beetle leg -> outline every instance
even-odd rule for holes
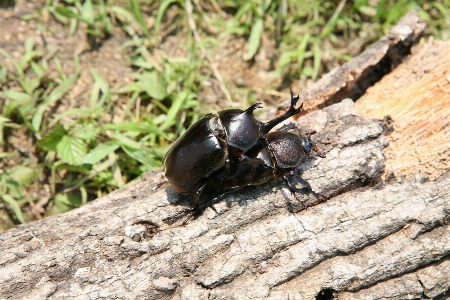
[[[317,146],[318,145],[314,145],[313,151],[314,150],[316,153],[316,155],[322,158],[326,158],[326,154],[325,154],[322,152],[320,152]]]
[[[316,153],[316,155],[322,158],[324,158],[327,156],[324,153],[319,151],[319,149],[315,143],[314,144],[313,149]],[[312,131],[305,134],[305,135],[309,140],[311,137],[311,136],[317,133],[316,131]]]
[[[287,119],[292,116],[301,112],[303,106],[303,102],[297,110],[295,107],[296,104],[299,99],[299,95],[295,96],[293,94],[291,90],[291,105],[288,111],[284,114],[266,123],[261,123],[260,126],[261,130],[260,130],[263,135],[267,134],[273,127],[279,124]]]
[[[193,203],[192,207],[195,209],[198,205],[198,201],[204,190],[207,184],[207,182],[205,182],[197,191],[196,193],[192,195]]]
[[[165,184],[169,183],[168,182],[167,180],[164,181],[159,183],[151,190],[155,191]]]
[[[193,208],[187,208],[180,211],[170,216],[163,219],[163,222],[170,222],[179,217],[187,213],[191,213],[193,210]]]
[[[308,207],[306,203],[297,197],[296,193],[297,189],[291,183],[288,178],[288,174],[283,174],[282,177],[291,193],[297,200],[298,201],[302,204],[302,209],[307,209],[307,207]]]
[[[260,158],[250,158],[246,155],[242,153],[241,153],[239,154],[238,155],[240,164],[241,163],[251,165],[265,164],[265,162]]]
[[[295,124],[291,122],[292,123],[287,124],[283,124],[282,126],[277,129],[278,130],[285,131],[289,130],[294,129],[296,128]]]
[[[312,191],[310,184],[305,180],[300,177],[295,171],[291,171],[287,174],[293,177],[297,182],[301,184],[310,192]]]
[[[317,133],[317,132],[313,130],[313,131],[307,133],[304,135],[308,138],[311,138],[311,136]]]
[[[190,220],[194,215],[195,217],[195,211],[191,211],[186,217],[183,221],[182,224],[183,226],[187,225]]]
[[[198,208],[198,203],[199,199],[203,192],[207,184],[207,182],[205,182],[197,191],[193,196],[192,194],[192,198],[194,201],[192,206],[193,207],[184,209],[170,216],[163,219],[164,222],[169,222],[187,213],[188,213],[187,217],[185,219],[182,224],[186,225],[191,217],[197,212]]]
[[[296,181],[304,186],[308,191],[313,193],[314,194],[322,200],[326,200],[329,199],[328,197],[320,193],[316,192],[312,190],[310,185],[307,181],[303,179],[294,171],[290,171],[288,174],[288,175],[293,176]]]

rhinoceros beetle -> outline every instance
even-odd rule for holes
[[[188,221],[191,216],[199,213],[212,204],[210,200],[234,190],[250,185],[258,185],[278,177],[283,177],[293,194],[297,189],[292,185],[290,179],[302,184],[311,192],[310,185],[296,173],[295,169],[310,151],[317,149],[309,136],[302,137],[286,131],[291,128],[285,126],[276,132],[268,133],[273,127],[301,111],[303,105],[295,109],[299,96],[294,96],[291,91],[291,107],[285,114],[266,123],[257,122],[253,115],[253,111],[259,107],[259,103],[253,105],[244,111],[235,109],[226,110],[219,112],[215,115],[211,114],[206,115],[189,128],[170,148],[163,159],[166,178],[177,193],[190,195],[194,202],[194,206],[164,220],[170,220],[184,213],[189,213],[188,217],[184,223]]]
[[[207,114],[195,123],[180,137],[171,146],[163,158],[166,178],[174,190],[181,194],[191,195],[196,202],[206,185],[212,173],[223,168],[227,169],[231,162],[237,162],[247,164],[258,164],[259,160],[251,160],[245,153],[258,143],[265,143],[266,135],[273,127],[301,111],[302,107],[294,108],[300,96],[294,96],[291,91],[291,105],[288,111],[284,114],[266,123],[259,122],[254,118],[253,111],[260,107],[260,103],[254,104],[245,110],[231,109],[221,111],[216,114]]]
[[[301,178],[296,169],[314,150],[319,157],[325,157],[324,153],[319,152],[317,146],[310,138],[315,132],[310,133],[303,137],[291,132],[285,131],[294,128],[292,123],[266,135],[267,145],[263,143],[258,143],[251,148],[245,153],[251,161],[258,161],[258,163],[248,164],[240,162],[232,164],[229,168],[222,168],[212,173],[200,196],[199,206],[185,209],[178,213],[165,219],[169,221],[183,214],[187,214],[187,218],[183,221],[183,225],[187,224],[190,218],[200,214],[206,207],[210,206],[220,199],[219,197],[247,186],[259,185],[280,177],[284,180],[293,195],[300,190],[294,185],[299,182],[308,192],[312,192],[322,199],[327,197],[312,190],[308,182]],[[301,202],[305,209],[306,207],[305,203]]]

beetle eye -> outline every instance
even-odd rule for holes
[[[309,153],[313,150],[314,146],[313,141],[312,143],[311,139],[303,137],[302,140],[302,145],[304,149],[305,153]]]

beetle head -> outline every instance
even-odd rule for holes
[[[305,152],[305,153],[309,154],[316,146],[314,142],[308,137],[303,137],[301,138],[302,142],[302,146]]]

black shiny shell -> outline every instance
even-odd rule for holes
[[[260,137],[260,122],[255,119],[253,115],[253,109],[248,109],[244,111],[237,109],[231,109],[227,110],[221,111],[218,114],[223,127],[226,133],[226,138],[228,145],[244,151],[248,150],[257,142]]]
[[[269,147],[272,152],[276,162],[277,168],[292,168],[298,166],[302,160],[306,155],[304,150],[301,138],[297,135],[286,131],[277,131],[267,134],[267,140],[269,144]]]
[[[207,114],[190,127],[184,134],[175,141],[169,149],[163,159],[163,163],[165,167],[165,175],[169,182],[176,192],[186,194],[195,192],[202,186],[202,179],[206,177],[219,167],[224,165],[227,154],[226,148],[221,142],[213,133],[209,126],[210,120],[216,116],[212,114]]]

